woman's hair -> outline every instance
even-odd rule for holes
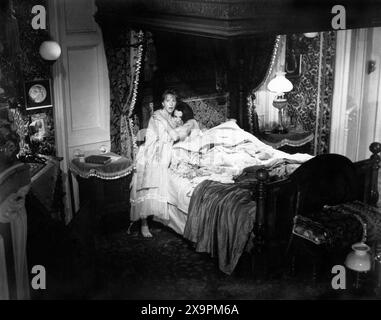
[[[189,120],[194,119],[194,114],[192,108],[186,103],[182,101],[179,101],[174,109],[182,112],[182,119],[183,123],[185,123]]]
[[[167,95],[173,95],[176,99],[177,101],[177,94],[174,90],[170,89],[168,89],[164,91],[161,97],[161,101],[162,103],[165,99]]]

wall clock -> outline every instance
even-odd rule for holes
[[[26,110],[32,110],[36,109],[52,107],[51,87],[50,80],[47,79],[43,80],[38,80],[28,81],[24,83],[24,90],[25,96]]]

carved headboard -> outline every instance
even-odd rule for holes
[[[227,120],[229,116],[228,111],[228,93],[223,95],[218,95],[205,97],[191,98],[182,100],[189,105],[192,109],[194,113],[195,117],[199,124],[201,128],[205,128],[209,129],[222,123]]]

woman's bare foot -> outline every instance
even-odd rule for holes
[[[142,219],[141,224],[141,232],[143,236],[143,237],[148,238],[152,237],[152,234],[150,232],[147,221],[146,219]]]
[[[141,232],[143,236],[143,237],[148,238],[152,237],[152,234],[151,234],[147,225],[143,226],[141,226]]]

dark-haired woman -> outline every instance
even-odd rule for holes
[[[184,102],[179,102],[176,106],[173,117],[175,122],[177,126],[176,132],[177,132],[181,140],[185,139],[186,137],[190,136],[194,133],[199,133],[200,129],[198,123],[194,118],[194,114],[192,109],[189,105]]]

